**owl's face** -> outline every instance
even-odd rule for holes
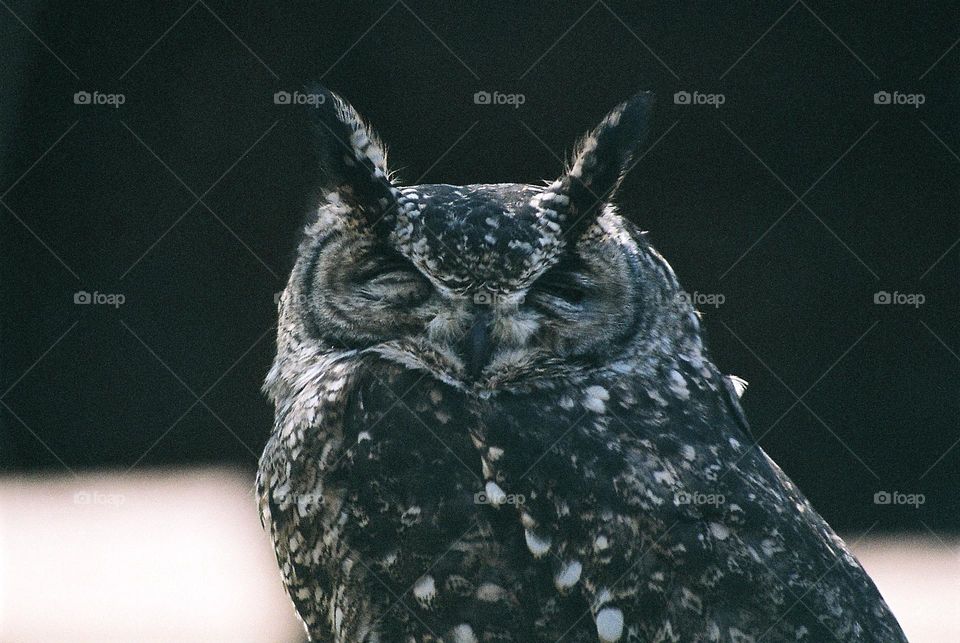
[[[515,184],[396,187],[390,182],[380,146],[351,109],[331,93],[319,123],[327,148],[323,164],[330,181],[316,215],[310,222],[280,310],[287,323],[304,328],[311,339],[331,349],[357,349],[426,373],[461,389],[483,393],[511,387],[518,382],[568,376],[612,361],[636,348],[640,338],[661,334],[653,324],[657,307],[670,299],[674,282],[668,267],[609,203],[646,120],[647,99],[644,95],[619,107],[585,139],[566,174],[546,187]]]

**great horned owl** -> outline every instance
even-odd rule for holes
[[[636,208],[616,207],[617,189],[647,128],[652,97],[641,93],[616,108],[579,143],[563,176],[544,186],[516,184],[398,186],[388,170],[382,145],[349,105],[327,90],[315,90],[318,99],[310,109],[317,141],[319,193],[279,307],[278,351],[264,388],[276,405],[275,427],[262,457],[257,482],[262,520],[270,531],[286,588],[312,640],[344,642],[617,641],[905,641],[903,633],[870,579],[842,542],[790,481],[751,438],[738,400],[739,382],[720,374],[704,346],[700,321],[670,267],[633,223]]]

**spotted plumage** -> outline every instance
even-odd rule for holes
[[[312,640],[333,642],[642,641],[904,641],[902,632],[869,578],[836,535],[750,436],[739,402],[743,381],[722,375],[708,357],[698,317],[668,264],[629,221],[639,216],[613,206],[619,184],[645,131],[651,99],[644,93],[619,106],[582,140],[563,176],[548,185],[394,185],[379,142],[345,102],[320,89],[325,101],[311,113],[320,142],[321,196],[309,218],[294,269],[279,305],[278,351],[264,388],[276,405],[276,424],[259,466],[258,489],[263,522],[271,533],[285,585]]]

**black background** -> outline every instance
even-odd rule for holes
[[[273,94],[317,79],[344,95],[373,123],[390,147],[392,165],[407,182],[537,182],[555,177],[574,140],[620,100],[643,88],[657,92],[658,106],[648,151],[626,180],[623,199],[690,291],[724,296],[721,307],[704,307],[710,343],[719,366],[752,382],[743,403],[763,446],[838,529],[939,529],[960,528],[960,341],[958,329],[959,46],[960,10],[947,2],[836,7],[833,3],[390,3],[231,4],[214,2],[10,3],[0,10],[2,70],[2,380],[0,384],[0,457],[6,470],[60,470],[214,462],[252,468],[270,429],[272,411],[258,390],[273,355],[274,294],[284,286],[314,176],[292,108],[274,104]],[[881,490],[926,494],[922,508],[877,506],[872,495]],[[522,107],[474,105],[476,91],[524,94]],[[73,104],[79,90],[124,94],[122,107]],[[73,304],[78,290],[124,294],[121,307]],[[679,90],[724,94],[722,107],[674,104]],[[876,105],[874,92],[923,93],[923,106]],[[921,307],[873,304],[877,291],[923,294]]]

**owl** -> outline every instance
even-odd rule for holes
[[[653,97],[642,92],[618,106],[578,143],[562,176],[547,184],[399,185],[388,168],[383,145],[348,103],[326,89],[315,89],[308,116],[315,138],[317,190],[288,283],[279,303],[277,354],[263,388],[275,405],[275,424],[259,465],[257,488],[262,522],[271,535],[283,581],[311,641],[346,643],[488,642],[905,641],[904,634],[872,582],[849,550],[752,437],[739,401],[743,382],[720,372],[710,359],[699,317],[668,263],[635,225],[638,209],[619,202],[618,189],[648,128]]]

